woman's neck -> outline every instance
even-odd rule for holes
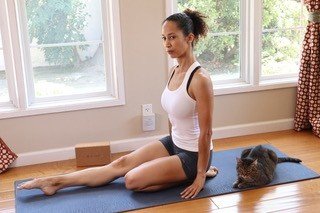
[[[179,67],[178,73],[186,72],[188,69],[196,60],[195,56],[193,54],[189,54],[191,55],[185,57],[179,58],[177,58],[177,60]]]

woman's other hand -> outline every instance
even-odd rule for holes
[[[180,194],[182,198],[187,199],[196,197],[201,190],[203,189],[206,178],[206,175],[204,174],[198,174],[196,178],[193,183],[182,192]]]

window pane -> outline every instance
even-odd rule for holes
[[[297,74],[299,70],[299,63],[302,44],[304,33],[304,29],[306,25],[306,12],[301,2],[294,0],[263,0],[263,24],[262,47],[262,76],[269,76],[283,74]]]
[[[263,47],[262,56],[262,75],[265,76],[284,74],[297,73],[299,69],[300,53],[301,46],[302,32],[298,30],[288,30],[284,31],[281,31],[269,33],[264,33],[262,43]]]
[[[222,36],[224,35],[216,36],[208,35],[207,39],[201,43],[199,43],[199,49],[196,49],[196,53],[199,55],[198,59],[201,64],[210,72],[210,74],[214,76],[213,80],[240,79],[240,73],[239,50],[239,35],[230,35]],[[200,53],[201,45],[204,47]]]
[[[37,97],[44,97],[62,95],[69,95],[87,93],[93,92],[106,91],[106,78],[104,69],[103,50],[102,45],[95,45],[67,46],[56,47],[36,48],[31,48],[31,55],[34,72],[35,92]],[[75,51],[78,56],[77,60],[73,61],[73,55]],[[57,56],[63,54],[67,57],[62,60],[62,59]],[[51,64],[45,60],[50,58],[50,61],[55,61]]]
[[[208,16],[207,22],[209,26],[209,34],[205,39],[201,39],[197,45],[195,51],[199,61],[213,76],[213,80],[221,80],[236,79],[240,78],[240,11],[240,0],[211,0],[213,1],[205,0],[178,0],[178,10],[182,11],[187,8],[195,9]]]
[[[31,61],[33,69],[33,77],[36,97],[45,97],[88,93],[106,91],[107,87],[102,36],[102,25],[101,4],[100,0],[60,0],[56,1],[42,0],[27,0],[26,4],[28,27],[30,42]]]
[[[263,29],[270,29],[287,28],[305,26],[307,22],[306,17],[306,9],[300,1],[296,0],[263,0]]]
[[[5,70],[4,56],[3,51],[2,39],[1,34],[1,30],[0,33],[0,102],[5,102],[9,101],[9,97],[8,90],[7,82]]]
[[[101,40],[102,26],[101,9],[100,0],[54,0],[56,1],[48,0],[26,0],[26,7],[29,35],[31,42],[29,43],[38,44],[54,44],[96,40]]]

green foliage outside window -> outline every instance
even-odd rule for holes
[[[206,66],[210,72],[216,72],[218,68],[223,72],[228,72],[228,70],[235,70],[239,65],[239,35],[213,36],[212,33],[225,32],[239,32],[239,16],[240,18],[239,4],[235,3],[235,0],[225,0],[221,1],[215,0],[178,0],[178,10],[182,11],[187,8],[195,9],[208,16],[207,23],[209,25],[210,31],[206,38],[200,40],[196,47],[195,52],[202,64],[209,64],[212,66]]]
[[[301,5],[300,1],[294,0],[264,0],[263,20],[262,24],[264,29],[280,29],[276,32],[263,33],[262,41],[263,43],[262,59],[263,69],[263,74],[267,75],[270,74],[276,74],[275,71],[280,72],[285,68],[278,67],[274,65],[279,64],[287,64],[286,67],[288,69],[294,69],[294,71],[298,71],[298,67],[292,67],[293,64],[297,64],[299,60],[300,51],[303,37],[303,30],[294,30],[288,29],[299,26],[306,26],[306,23],[302,23],[301,16],[302,12],[301,9]],[[289,30],[280,30],[282,29],[287,29]]]
[[[240,54],[239,56],[240,47],[239,42],[240,36],[240,1],[236,0],[178,0],[178,10],[182,11],[187,8],[195,9],[208,16],[207,22],[211,33],[204,39],[200,40],[195,49],[198,58],[207,68],[213,74],[239,72]],[[282,31],[283,28],[289,28],[306,25],[300,22],[301,12],[301,6],[300,1],[294,0],[263,0],[263,29],[280,29],[274,33],[269,32],[263,33],[263,40],[262,63],[266,65],[269,64],[287,61],[289,62],[296,61],[300,48],[302,37],[301,31],[297,30],[286,30]],[[229,32],[234,34],[224,35],[213,36],[212,33],[224,33]],[[272,74],[273,70],[271,69],[264,71],[268,74]]]
[[[81,0],[26,0],[26,8],[28,20],[28,26],[30,42],[34,41],[38,44],[58,44],[72,42],[78,42],[85,41],[82,31],[87,24],[86,19],[89,15],[85,10],[86,6]],[[79,59],[76,47],[74,46],[57,46],[55,47],[43,47],[42,50],[43,50],[46,62],[53,65],[70,65],[79,63]],[[86,48],[83,44],[81,48]]]

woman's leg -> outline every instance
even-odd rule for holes
[[[127,189],[138,191],[154,191],[169,187],[178,184],[188,179],[182,167],[181,161],[177,155],[172,155],[174,156],[169,156],[155,159],[151,161],[146,162],[135,168],[129,171],[125,176],[125,182]]]
[[[181,159],[176,155],[168,156],[155,159],[151,161],[146,162],[135,168],[129,171],[125,176],[125,180],[126,188],[131,190],[138,191],[155,191],[163,189],[174,186],[180,184],[188,179],[186,174],[182,166]],[[218,173],[218,169],[211,165],[209,169],[205,175],[209,178],[215,177]]]
[[[38,188],[42,190],[46,195],[50,195],[55,194],[57,190],[67,187],[72,186],[82,185],[94,187],[108,183],[119,177],[124,176],[127,172],[140,165],[146,162],[151,161],[155,159],[164,157],[169,156],[168,152],[161,142],[157,141],[157,142],[150,143],[142,147],[127,155],[123,156],[107,165],[99,167],[88,168],[83,170],[61,175],[51,177],[39,178],[23,183],[17,187],[20,189],[29,189]]]
[[[141,189],[140,191],[156,191],[164,189],[175,186],[176,185],[181,184],[181,182],[177,182],[175,183],[171,183],[165,184],[155,185]],[[206,176],[207,178],[211,178],[215,177],[218,173],[218,169],[214,166],[210,166],[209,170],[206,172]],[[135,190],[138,191],[140,190]]]

